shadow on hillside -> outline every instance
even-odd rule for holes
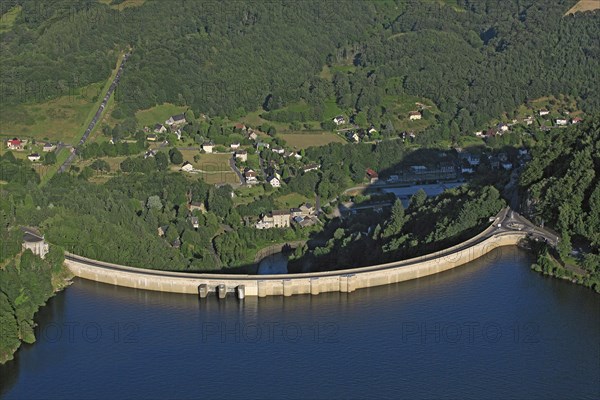
[[[396,199],[401,200],[407,214],[415,211],[414,206],[410,206],[412,196],[419,190],[423,190],[429,198],[442,195],[445,191],[471,182],[476,185],[495,185],[502,186],[508,182],[510,171],[502,167],[502,162],[517,165],[519,161],[516,148],[507,147],[491,151],[482,147],[473,147],[466,149],[455,149],[448,151],[432,149],[420,149],[406,155],[401,162],[379,171],[373,171],[372,166],[366,166],[364,188],[359,192],[349,193],[330,204],[322,204],[318,219],[323,225],[323,231],[312,233],[306,244],[290,252],[290,260],[287,267],[288,273],[300,273],[339,270],[410,258],[441,250],[454,245],[477,234],[489,224],[487,220],[482,224],[443,240],[428,238],[438,221],[421,217],[418,221],[409,220],[405,228],[420,239],[418,245],[399,251],[383,251],[380,241],[374,239],[375,230],[380,230],[391,215],[392,207]],[[224,273],[258,274],[258,264],[224,269]],[[279,251],[274,251],[265,257],[276,257]],[[329,241],[334,237],[345,245]],[[297,224],[292,221],[292,229],[297,229]]]

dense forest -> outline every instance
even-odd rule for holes
[[[1,75],[0,102],[13,105],[36,99],[41,100],[107,78],[120,50],[131,47],[133,52],[116,96],[120,114],[132,119],[134,111],[166,102],[188,106],[197,114],[237,116],[261,108],[272,112],[301,99],[310,105],[310,115],[292,117],[320,119],[324,103],[333,98],[341,109],[359,113],[374,125],[389,126],[381,100],[387,96],[417,95],[432,99],[441,111],[434,134],[449,137],[481,127],[489,120],[532,99],[548,95],[568,94],[577,97],[585,112],[600,107],[600,95],[595,87],[600,67],[598,12],[563,15],[574,1],[492,0],[423,1],[409,0],[374,2],[354,0],[337,3],[314,1],[293,2],[267,1],[232,2],[190,1],[178,2],[176,8],[168,1],[147,1],[141,6],[116,10],[92,0],[79,2],[63,1],[10,0],[2,3],[4,13],[14,4],[23,7],[12,29],[0,34]],[[332,77],[318,75],[325,64],[332,67]]]
[[[24,190],[15,190],[28,180],[36,176],[25,163],[0,160],[0,170],[9,172],[12,179],[0,189],[0,355],[0,364],[12,359],[12,355],[22,342],[31,343],[35,342],[33,318],[39,307],[45,304],[48,298],[66,285],[69,274],[63,264],[64,257],[62,248],[53,245],[44,260],[27,250],[23,252],[21,247],[23,232],[19,227],[17,220],[23,216],[22,203],[31,201],[31,198],[24,195]]]
[[[589,276],[584,283],[600,291],[600,128],[600,117],[595,117],[582,124],[549,134],[534,147],[533,158],[521,177],[520,183],[526,194],[524,206],[527,212],[537,223],[546,225],[556,229],[560,236],[558,248],[558,258],[562,261],[562,265],[545,261],[537,262],[545,266],[544,271],[561,275],[565,273],[564,264],[573,263],[573,256],[584,255],[580,263]],[[548,249],[543,249],[543,255],[548,256]],[[577,249],[575,254],[571,253],[573,247]]]

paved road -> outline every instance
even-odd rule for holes
[[[79,142],[69,156],[58,170],[58,173],[62,173],[67,170],[75,159],[81,146],[83,146],[87,140],[90,134],[99,120],[111,96],[118,84],[126,62],[130,55],[130,53],[126,53],[120,65],[116,75],[107,92],[102,102]]]
[[[238,177],[238,178],[240,181],[240,185],[244,185],[245,184],[245,180],[241,172],[238,168],[235,163],[235,156],[232,156],[229,160],[230,165],[231,169],[235,172]]]

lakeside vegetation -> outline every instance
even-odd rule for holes
[[[559,132],[550,132],[542,138],[534,149],[532,161],[528,164],[520,180],[520,184],[526,194],[524,205],[526,211],[536,223],[552,227],[559,233],[560,241],[555,253],[545,245],[537,249],[539,257],[534,268],[545,273],[573,279],[600,292],[600,179],[600,118],[596,117],[583,123]]]

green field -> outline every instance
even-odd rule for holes
[[[298,207],[302,204],[308,202],[314,202],[314,200],[308,198],[298,193],[293,192],[283,196],[281,196],[275,199],[275,203],[279,209],[286,209]]]
[[[329,132],[324,132],[322,133],[294,133],[278,134],[277,136],[283,139],[291,147],[297,150],[305,149],[309,147],[326,145],[330,143],[345,143],[345,140],[340,135]]]
[[[5,13],[0,16],[0,33],[11,31],[16,20],[22,9],[23,8],[19,5],[13,7]]]
[[[187,109],[187,107],[174,105],[175,104],[165,103],[164,104],[155,106],[151,108],[144,110],[137,111],[135,114],[136,118],[140,127],[146,126],[151,127],[156,124],[159,123],[163,124],[170,116],[179,114],[184,113]]]
[[[77,143],[97,110],[116,73],[123,56],[121,53],[110,77],[106,81],[94,83],[84,87],[75,89],[71,93],[43,102],[23,104],[15,106],[8,106],[0,108],[0,138],[18,137],[31,138],[55,142],[60,141],[71,144]]]
[[[104,83],[96,83],[80,89],[73,95],[64,96],[41,103],[2,107],[0,111],[0,135],[5,137],[22,136],[53,141],[62,141],[66,143],[76,143],[84,132],[89,112],[93,109],[96,99],[102,98],[101,89]]]
[[[239,184],[238,176],[230,169],[229,160],[232,155],[227,153],[221,154],[201,154],[199,150],[180,150],[183,155],[184,161],[190,162],[194,167],[196,169],[202,171],[196,175],[201,176],[204,181],[209,184],[222,184],[226,183],[231,184]],[[179,170],[180,166],[173,166],[172,170]],[[194,156],[199,156],[198,162],[194,160]]]
[[[119,4],[110,5],[113,0],[99,0],[100,3],[103,3],[109,5],[113,9],[121,10],[125,8],[132,7],[138,7],[142,5],[143,5],[146,0],[126,0]]]

